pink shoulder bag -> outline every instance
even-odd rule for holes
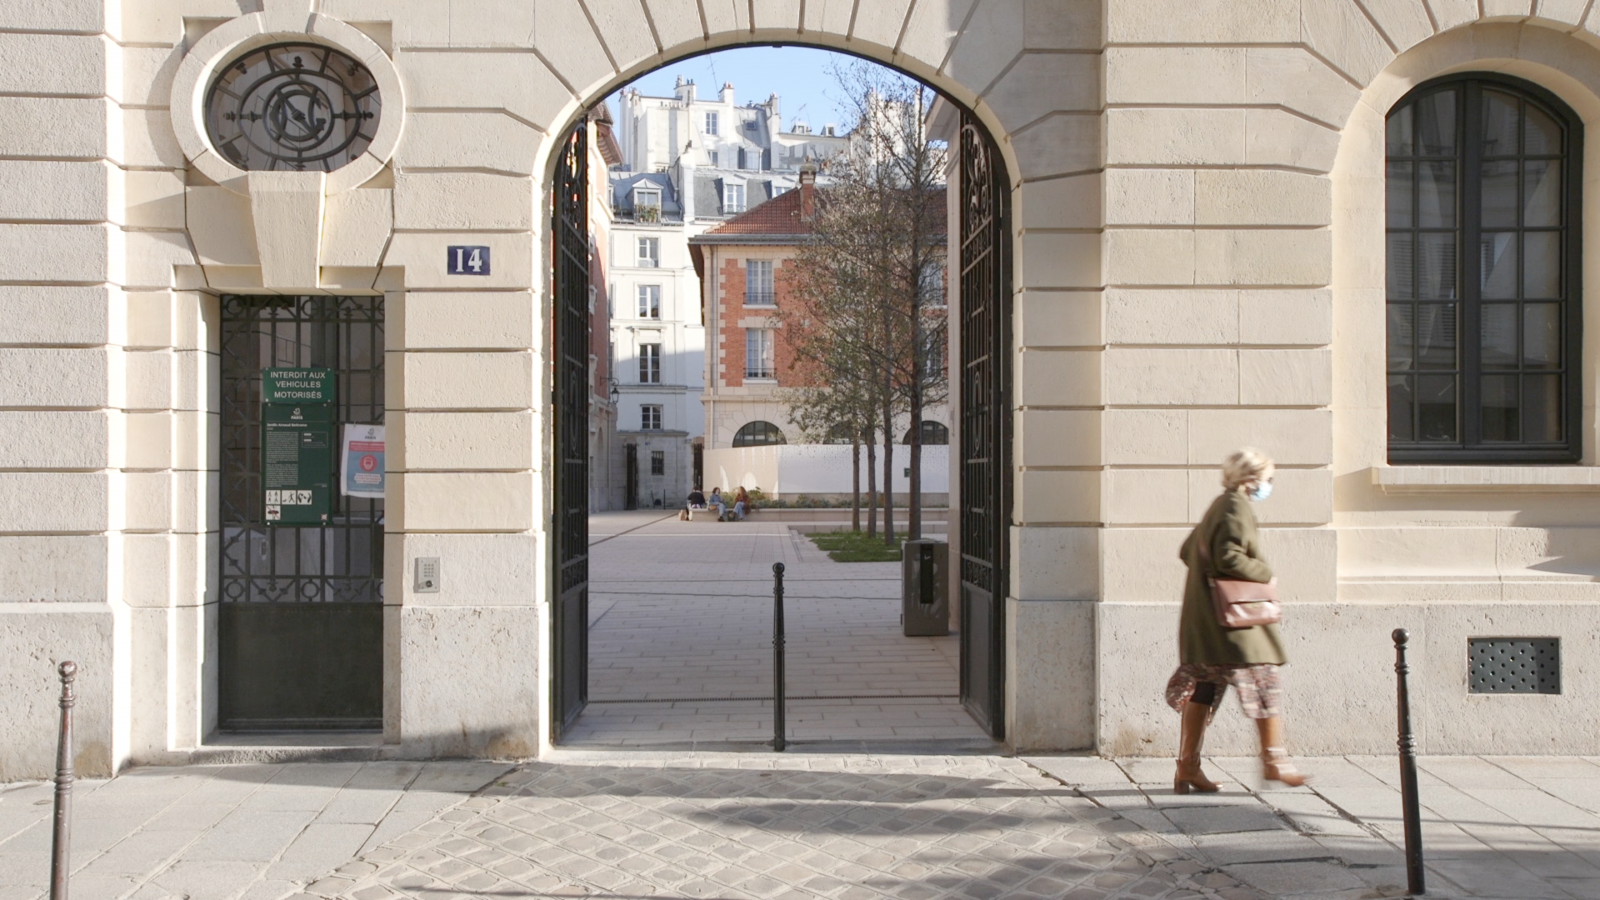
[[[1218,622],[1223,628],[1236,629],[1277,623],[1281,621],[1282,613],[1276,588],[1276,579],[1268,583],[1214,577],[1211,573],[1212,565],[1206,541],[1198,541],[1198,548],[1201,562],[1206,569],[1214,611]]]

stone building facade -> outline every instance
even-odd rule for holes
[[[813,135],[801,123],[784,132],[776,94],[761,103],[736,104],[733,84],[704,99],[680,76],[672,97],[649,96],[632,87],[618,95],[621,160],[611,175],[615,222],[612,257],[623,264],[615,269],[613,347],[619,392],[619,423],[626,436],[611,458],[618,485],[631,486],[631,496],[621,498],[628,508],[677,505],[702,479],[704,443],[702,397],[706,335],[696,275],[689,263],[688,239],[794,188],[802,160],[825,160],[845,150],[847,137]]]
[[[310,0],[22,0],[0,17],[0,445],[0,778],[46,776],[53,751],[52,660],[79,661],[80,772],[187,758],[218,726],[222,296],[381,296],[388,437],[379,720],[396,753],[538,755],[550,742],[550,180],[561,139],[589,107],[639,73],[716,47],[793,42],[845,50],[895,65],[969,108],[1000,147],[1012,206],[1014,478],[1005,633],[1005,739],[1016,748],[1091,748],[1110,753],[1169,753],[1175,724],[1160,700],[1181,578],[1174,550],[1216,487],[1216,463],[1238,444],[1258,445],[1279,459],[1278,492],[1262,509],[1266,545],[1287,595],[1296,746],[1305,752],[1383,752],[1392,745],[1390,628],[1410,627],[1421,744],[1424,752],[1587,753],[1600,724],[1594,639],[1600,601],[1594,368],[1600,332],[1567,315],[1563,421],[1548,459],[1393,455],[1389,421],[1396,398],[1415,403],[1424,373],[1387,351],[1396,299],[1387,279],[1386,155],[1430,162],[1385,138],[1387,117],[1434,78],[1480,73],[1530,107],[1560,111],[1568,138],[1600,118],[1600,14],[1583,0],[917,0],[840,2]],[[223,129],[255,120],[207,119],[210,86],[252,51],[302,42],[317,67],[331,46],[351,81],[339,127],[360,131],[335,165],[253,172]],[[1559,639],[1559,693],[1475,693],[1468,650],[1472,638]],[[1599,210],[1593,140],[1524,163],[1562,162],[1571,190],[1559,216],[1567,235]],[[1571,310],[1600,295],[1597,265],[1580,243],[1560,287]],[[488,248],[493,266],[464,272],[450,247]],[[1245,751],[1242,725],[1226,722],[1212,749]],[[418,591],[417,560],[438,560],[436,591]],[[1528,344],[1513,374],[1541,379]],[[1462,280],[1480,301],[1493,279]],[[299,92],[285,110],[325,102]],[[1469,392],[1489,410],[1489,381]]]

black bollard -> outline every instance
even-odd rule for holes
[[[61,713],[56,780],[51,875],[50,900],[68,900],[71,800],[74,777],[72,759],[72,709],[75,703],[73,684],[78,667],[74,661],[63,661],[59,667],[62,689],[60,704]]]
[[[1398,737],[1406,858],[1410,895],[1422,895],[1425,890],[1425,883],[1416,756],[1416,742],[1412,728],[1408,686],[1409,666],[1406,660],[1406,647],[1409,637],[1407,629],[1395,629],[1392,635],[1396,650],[1396,659],[1398,714]]]
[[[774,667],[774,752],[781,752],[786,749],[785,726],[785,632],[783,599],[784,595],[783,581],[784,563],[773,563],[774,583],[774,628],[773,633]]]

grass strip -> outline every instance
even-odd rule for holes
[[[863,531],[835,531],[831,532],[814,533],[807,535],[819,549],[825,551],[835,562],[897,562],[902,558],[901,546],[906,538],[906,533],[896,533],[893,544],[886,544],[882,534],[870,537]]]

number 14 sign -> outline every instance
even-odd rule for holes
[[[481,246],[449,245],[447,249],[447,273],[451,275],[479,275],[486,276],[490,274],[490,246]]]

